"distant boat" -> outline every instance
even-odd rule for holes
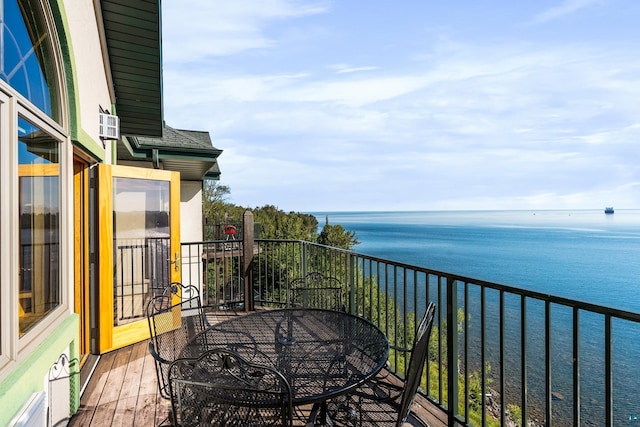
[[[612,207],[606,207],[604,212],[606,213],[604,214],[613,214],[614,212],[614,208]]]

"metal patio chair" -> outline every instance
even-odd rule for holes
[[[274,368],[249,362],[233,351],[217,349],[206,352],[196,359],[191,358],[179,359],[172,363],[169,370],[169,381],[172,406],[176,424],[183,427],[200,426],[292,426],[292,413],[291,388],[285,377]]]
[[[211,325],[205,315],[205,310],[207,307],[202,305],[202,300],[200,296],[200,291],[195,285],[184,285],[179,282],[171,282],[163,291],[163,295],[173,295],[172,301],[174,304],[178,302],[188,302],[189,304],[183,305],[183,314],[189,315],[190,314],[196,314],[201,312],[204,318],[205,327],[210,327]],[[187,310],[194,309],[191,313]]]
[[[183,300],[192,299],[196,298],[200,299],[200,291],[196,286],[192,285],[184,285],[180,282],[171,282],[163,291],[163,295],[171,294]]]
[[[185,298],[180,298],[177,303],[174,292],[167,292],[151,299],[147,307],[147,316],[150,332],[149,351],[154,358],[156,369],[159,390],[162,397],[169,399],[168,371],[171,363],[180,357],[185,347],[198,337],[205,339],[206,335],[201,333],[210,326],[206,318],[197,293]]]
[[[434,303],[429,303],[418,328],[412,349],[405,380],[402,384],[398,385],[389,378],[377,378],[367,383],[361,388],[349,395],[330,401],[327,410],[335,425],[352,426],[392,426],[401,427],[409,418],[412,425],[425,425],[422,421],[411,415],[411,408],[418,388],[422,380],[422,375],[427,355],[429,338],[432,329],[436,308]]]
[[[328,276],[318,272],[310,272],[306,276],[291,280],[289,288],[289,297],[288,306],[293,307],[316,308],[346,311],[346,308],[343,302],[343,296],[344,288],[341,282],[337,278]]]

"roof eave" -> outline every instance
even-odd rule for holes
[[[160,0],[140,0],[133,2],[126,0],[100,0],[100,8],[108,54],[109,67],[113,81],[116,113],[120,119],[120,131],[121,135],[136,136],[161,137],[163,126],[162,77],[161,9]]]

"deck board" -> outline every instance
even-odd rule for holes
[[[140,389],[142,378],[141,379],[144,363],[144,357],[147,350],[143,343],[139,343],[130,347],[132,348],[130,355],[129,362],[125,370],[125,375],[116,408],[112,425],[115,427],[133,426],[135,419],[135,411]]]
[[[157,386],[157,380],[154,361],[145,356],[145,361],[143,368],[141,382],[139,386],[139,394],[135,410],[135,419],[137,425],[144,425],[149,420],[154,420],[153,425],[159,425],[161,420],[167,417],[169,407],[166,401],[159,394]],[[145,342],[145,355],[148,353],[148,347]]]
[[[130,357],[132,346],[128,346],[116,352],[111,368],[106,375],[106,381],[93,417],[92,424],[99,425],[111,425],[115,419],[117,406],[120,396],[125,377],[126,370]]]
[[[148,350],[148,342],[144,341],[102,355],[83,393],[79,410],[71,419],[68,425],[72,427],[91,427],[150,426],[168,425],[170,402],[160,396],[157,386],[157,380],[154,361]],[[446,420],[441,411],[419,396],[417,397],[414,412],[431,427],[446,427]],[[228,313],[220,312],[208,317],[211,323],[217,323],[230,317],[243,314],[230,311]]]
[[[72,418],[69,425],[82,426],[87,426],[92,425],[94,415],[106,383],[106,378],[113,362],[116,352],[106,354],[101,357],[81,398],[81,404],[79,410]]]

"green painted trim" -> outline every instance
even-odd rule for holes
[[[118,141],[112,141],[111,148],[111,157],[113,165],[118,163],[117,148]]]
[[[105,157],[105,152],[103,146],[88,135],[81,127],[80,107],[77,78],[74,70],[77,68],[75,64],[72,43],[68,26],[68,22],[62,1],[51,1],[51,8],[57,30],[57,34],[61,49],[64,72],[66,79],[66,87],[69,116],[69,130],[71,139],[74,144],[79,146],[92,155],[99,161],[104,161]]]
[[[161,151],[159,153],[159,159],[178,160],[184,160],[199,161],[202,163],[207,163],[216,162],[216,158],[212,159],[211,157],[195,155],[196,154],[184,154],[175,152]]]
[[[79,407],[80,401],[78,347],[79,316],[71,313],[54,332],[46,337],[43,341],[23,362],[16,366],[5,380],[0,383],[0,408],[4,408],[0,413],[0,425],[8,425],[32,394],[43,390],[44,379],[52,365],[56,362],[61,354],[69,347],[71,362],[69,368],[71,376],[70,413],[75,413]]]
[[[98,143],[82,129],[80,129],[79,134],[76,139],[72,139],[73,144],[82,148],[87,152],[94,156],[99,162],[104,162],[106,153],[104,147]]]

